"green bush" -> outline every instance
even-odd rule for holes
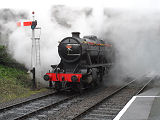
[[[7,52],[7,48],[3,46],[0,46],[0,64],[14,68],[16,68],[20,69],[24,71],[28,71],[27,70],[24,65],[19,63],[15,60],[14,60],[10,54],[8,53]]]
[[[44,89],[35,91],[31,90],[32,85],[32,81],[30,76],[27,74],[27,70],[24,65],[23,65],[19,63],[15,60],[13,59],[11,55],[7,53],[7,48],[3,46],[0,46],[0,92],[1,90],[0,99],[0,103],[14,99],[20,97],[26,97],[32,94],[34,94],[38,92],[43,90]]]

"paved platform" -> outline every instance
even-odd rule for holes
[[[115,118],[114,120],[160,120],[160,87],[155,87],[157,88],[153,88],[148,90],[141,94],[137,96],[134,96],[126,105],[119,113]]]

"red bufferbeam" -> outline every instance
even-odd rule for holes
[[[80,82],[81,78],[82,78],[82,74],[77,74],[63,73],[46,73],[46,75],[44,77],[45,80],[48,81],[60,81],[75,82]]]

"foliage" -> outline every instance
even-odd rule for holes
[[[24,71],[28,71],[27,70],[24,65],[19,63],[15,60],[14,60],[10,54],[8,53],[7,52],[7,48],[3,46],[0,46],[0,64],[14,68],[16,68],[20,69]]]
[[[4,102],[17,98],[22,97],[26,97],[28,96],[44,90],[45,89],[40,90],[36,90],[36,91],[31,90],[32,86],[32,82],[31,78],[28,73],[27,75],[27,69],[23,66],[25,65],[20,64],[13,59],[12,59],[11,55],[8,54],[6,48],[2,46],[0,46],[0,92],[1,90],[0,99],[0,103]]]

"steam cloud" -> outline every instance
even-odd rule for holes
[[[116,63],[113,69],[111,74],[113,74],[115,78],[114,79],[116,84],[121,84],[125,77],[128,76],[134,77],[138,77],[145,74],[146,73],[151,72],[153,76],[159,74],[159,65],[160,65],[158,61],[160,60],[159,55],[160,39],[159,28],[160,24],[159,23],[160,17],[156,12],[132,11],[120,11],[115,10],[105,9],[104,13],[106,17],[106,21],[110,25],[107,25],[108,30],[106,31],[102,31],[102,36],[105,38],[109,38],[113,42],[116,49]]]
[[[159,52],[160,45],[160,16],[159,11],[132,11],[116,9],[111,9],[107,8],[103,9],[87,8],[73,8],[62,5],[58,5],[51,8],[50,16],[46,16],[45,21],[43,17],[39,17],[39,21],[41,22],[42,31],[41,40],[41,61],[43,73],[47,72],[51,64],[58,64],[60,59],[57,51],[58,41],[62,40],[65,36],[70,36],[70,33],[74,31],[78,31],[83,34],[80,36],[86,35],[93,34],[98,36],[106,41],[112,41],[117,52],[116,61],[115,67],[113,69],[113,73],[117,75],[117,77],[125,75],[129,73],[134,73],[135,76],[143,74],[147,72],[151,72],[160,73],[160,50]],[[19,28],[15,30],[11,29],[1,24],[7,22],[7,26],[11,22],[15,22],[18,18],[23,19],[27,18],[27,14],[18,14],[13,13],[5,16],[8,18],[2,17],[0,19],[0,28],[1,34],[10,34],[5,36],[10,36],[7,38],[3,38],[0,42],[3,44],[4,41],[9,40],[8,44],[10,51],[12,51],[14,58],[20,62],[25,64],[28,69],[30,64],[31,42],[30,37],[24,28]],[[0,12],[5,12],[2,9]],[[5,28],[5,30],[1,29]]]
[[[157,12],[145,11],[147,12],[141,11],[121,11],[113,12],[113,14],[111,14],[109,10],[109,13],[106,8],[105,13],[105,15],[108,16],[108,22],[110,23],[109,27],[108,36],[114,43],[115,47],[117,50],[117,55],[115,67],[116,72],[117,76],[124,76],[130,73],[137,77],[146,73],[151,72],[152,72],[152,75],[156,75],[159,74],[160,70],[160,65],[159,60],[160,60],[159,56],[160,52],[159,50],[160,46],[160,24],[159,19],[160,21],[160,14],[159,16]],[[105,32],[102,36],[107,37],[107,35],[105,36]]]
[[[1,9],[0,12],[1,16],[0,17],[0,44],[2,45],[6,45],[7,47],[8,43],[9,37],[14,31],[16,26],[16,24],[15,24],[17,20],[23,19],[27,19],[27,15],[28,17],[27,13],[23,12],[25,11],[20,12],[9,9]]]

